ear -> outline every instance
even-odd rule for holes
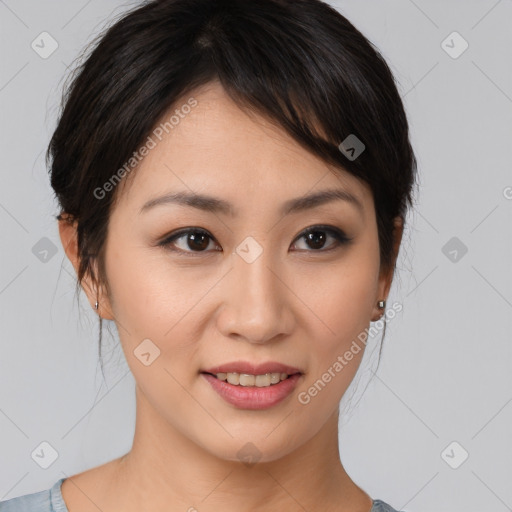
[[[59,234],[65,253],[72,264],[77,275],[80,261],[78,251],[77,228],[77,221],[72,222],[65,217],[58,221]],[[83,289],[93,310],[97,312],[100,317],[105,319],[112,320],[114,319],[111,309],[110,301],[106,293],[98,289],[98,287],[93,281],[89,273],[87,273],[81,283]],[[95,304],[97,300],[99,304],[97,311],[95,308]],[[93,268],[96,272],[97,267]]]
[[[383,310],[378,308],[377,303],[380,300],[387,300],[387,299],[392,282],[394,269],[400,246],[403,234],[403,219],[399,216],[394,219],[393,240],[393,255],[391,264],[389,268],[381,270],[379,278],[378,291],[377,297],[375,299],[375,312],[372,321],[377,321],[383,314]]]

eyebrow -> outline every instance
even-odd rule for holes
[[[232,204],[222,199],[206,195],[189,192],[173,192],[150,200],[144,204],[140,210],[139,215],[159,205],[176,204],[188,206],[204,211],[215,213],[221,213],[233,217],[237,215],[235,210]],[[320,191],[304,196],[288,200],[281,207],[278,213],[282,216],[315,208],[316,207],[339,200],[347,202],[353,205],[363,213],[364,209],[362,204],[358,198],[348,191],[341,189],[329,189]]]

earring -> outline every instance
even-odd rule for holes
[[[95,310],[98,310],[99,304],[97,300],[95,303]]]
[[[379,300],[377,303],[378,308],[381,309],[385,309],[386,303],[386,301],[384,300]],[[384,313],[383,311],[378,318],[378,320],[383,317]]]

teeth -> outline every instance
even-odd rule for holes
[[[288,373],[269,373],[261,375],[241,374],[234,372],[232,373],[217,373],[216,376],[219,380],[226,381],[233,385],[238,385],[246,387],[268,387],[288,378]]]

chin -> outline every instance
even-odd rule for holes
[[[211,439],[206,440],[203,446],[210,454],[219,459],[232,462],[242,463],[248,466],[258,463],[266,463],[276,461],[285,457],[299,447],[290,443],[290,437],[285,430],[279,432],[275,431],[269,435],[267,434],[273,429],[264,429],[264,433],[254,436],[248,434],[236,436],[229,440],[225,439],[221,442],[211,445]]]

